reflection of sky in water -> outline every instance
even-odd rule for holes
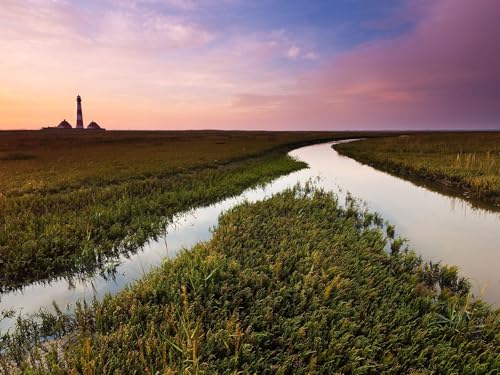
[[[1,296],[0,310],[15,308],[25,313],[37,311],[41,307],[51,308],[52,300],[62,307],[83,298],[91,300],[95,293],[100,297],[107,293],[116,293],[125,285],[140,278],[153,267],[160,265],[165,256],[173,257],[179,250],[210,239],[210,229],[216,226],[218,216],[225,210],[245,200],[252,201],[260,200],[294,185],[299,182],[303,183],[318,176],[322,179],[315,185],[338,192],[338,186],[367,202],[369,208],[380,213],[396,227],[399,234],[410,240],[410,246],[426,259],[457,265],[463,275],[469,277],[477,287],[488,285],[484,297],[491,302],[500,304],[500,278],[498,270],[500,263],[500,218],[498,214],[472,208],[467,202],[457,198],[450,198],[360,164],[354,160],[340,156],[327,144],[301,148],[291,152],[292,156],[309,163],[310,168],[281,177],[262,188],[248,190],[238,197],[227,199],[211,206],[196,209],[175,219],[175,224],[169,225],[166,238],[148,243],[143,250],[126,258],[122,256],[114,279],[106,279],[100,276],[84,281],[74,281],[74,288],[70,288],[66,280],[55,281],[47,285],[37,284]],[[5,321],[0,323],[0,328],[5,329],[13,322]]]

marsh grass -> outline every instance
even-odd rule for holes
[[[402,176],[416,177],[439,183],[446,187],[455,189],[469,196],[489,203],[500,205],[500,132],[478,132],[476,133],[447,133],[411,134],[407,136],[373,139],[350,143],[335,145],[336,150],[343,154],[386,171]]]
[[[342,373],[364,374],[375,373],[494,373],[499,369],[500,351],[500,312],[470,297],[468,283],[460,277],[456,268],[426,262],[407,250],[389,254],[384,251],[386,243],[395,241],[386,235],[384,223],[377,215],[367,212],[349,197],[344,209],[333,194],[306,188],[287,191],[262,202],[242,204],[223,215],[211,241],[184,252],[121,293],[90,305],[80,304],[73,319],[64,320],[64,326],[72,328],[74,340],[58,355],[45,355],[44,360],[30,361],[41,346],[11,347],[4,337],[2,364],[16,359],[18,372],[42,374],[180,373],[191,374],[255,373],[270,374]]]
[[[0,132],[0,292],[19,287],[34,281],[49,281],[60,276],[85,275],[108,264],[112,258],[135,251],[149,239],[159,235],[174,214],[197,206],[206,205],[305,166],[287,157],[286,152],[293,147],[335,137],[333,133],[249,132],[105,132],[101,134],[55,132]]]

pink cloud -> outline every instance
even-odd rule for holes
[[[498,18],[500,11],[500,2],[496,0],[471,1],[467,0],[443,0],[432,3],[432,8],[410,33],[396,39],[374,42],[339,56],[313,78],[313,88],[319,96],[347,102],[346,111],[353,109],[357,112],[351,114],[354,122],[368,122],[372,119],[382,121],[389,120],[398,124],[430,125],[446,123],[450,125],[500,125],[500,44]]]
[[[420,18],[413,30],[397,38],[375,41],[338,55],[326,65],[300,79],[293,94],[277,108],[269,120],[290,127],[300,127],[303,121],[319,128],[339,127],[380,128],[412,127],[417,128],[454,127],[500,127],[500,27],[497,20],[500,10],[500,1],[494,0],[471,1],[467,0],[437,0],[432,2],[423,2],[426,6],[425,10],[419,8],[417,13]]]
[[[301,52],[300,48],[294,45],[289,48],[287,52],[287,57],[291,59],[295,59],[298,58]]]
[[[0,4],[0,29],[3,41],[7,40],[18,41],[32,41],[47,46],[93,48],[106,48],[119,49],[142,53],[156,53],[160,50],[170,50],[195,48],[211,42],[215,36],[201,25],[183,17],[167,15],[137,7],[135,2],[116,2],[115,6],[101,9],[90,13],[83,7],[76,7],[65,1],[43,1],[29,0],[22,2],[11,0],[3,0]],[[174,0],[167,0],[173,3],[178,3]],[[185,6],[191,3],[185,2]]]
[[[290,96],[270,95],[264,95],[244,94],[233,96],[233,107],[245,110],[245,109],[256,110],[254,109],[269,110],[281,106],[284,101],[290,99]]]
[[[114,10],[105,13],[102,20],[103,26],[99,27],[99,33],[93,38],[99,45],[117,48],[123,48],[132,49],[143,52],[156,52],[160,49],[169,50],[181,48],[194,48],[206,44],[213,40],[214,36],[202,27],[192,22],[178,18],[149,13],[131,12],[127,10]]]

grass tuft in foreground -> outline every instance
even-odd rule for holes
[[[485,303],[469,299],[467,282],[458,277],[456,268],[425,263],[413,253],[395,251],[390,255],[383,251],[386,241],[392,241],[373,214],[362,211],[353,200],[348,200],[346,208],[341,208],[333,195],[306,189],[288,191],[263,202],[242,205],[223,215],[212,240],[183,253],[120,294],[89,306],[78,306],[76,318],[68,322],[61,316],[51,324],[76,329],[65,352],[58,352],[55,344],[42,356],[33,352],[27,361],[19,360],[18,369],[28,373],[75,373],[98,374],[125,373],[261,373],[265,374],[346,373],[364,374],[373,373],[496,373],[500,364],[500,312],[491,310]],[[14,336],[4,341],[4,365],[22,357],[19,345],[9,346],[8,342],[17,342]]]
[[[334,146],[340,153],[380,169],[400,176],[412,178],[420,178],[426,181],[435,182],[445,188],[449,188],[475,199],[491,204],[500,205],[500,132],[492,132],[472,133],[447,133],[413,134],[407,136],[372,139],[338,145]]]

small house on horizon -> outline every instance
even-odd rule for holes
[[[70,123],[65,119],[56,127],[59,129],[72,129],[72,127]]]
[[[86,129],[91,130],[106,130],[104,129],[99,125],[95,122],[93,121],[91,122],[90,122]]]

